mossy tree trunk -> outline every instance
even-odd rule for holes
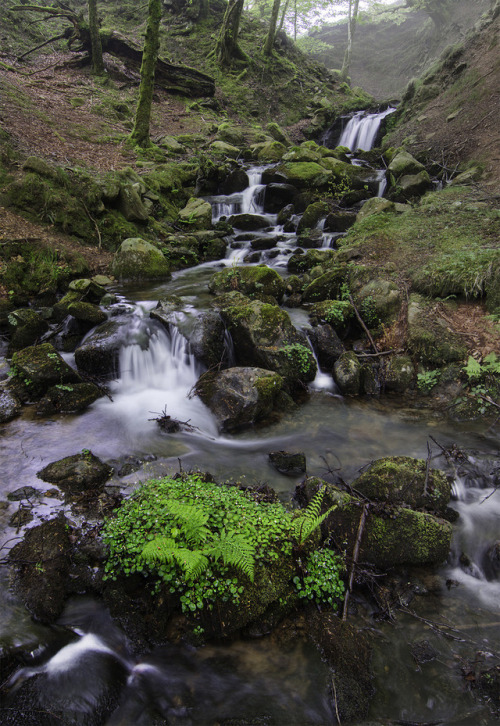
[[[88,0],[89,28],[91,44],[91,62],[92,72],[96,75],[100,75],[104,73],[104,66],[101,41],[99,31],[99,23],[97,9],[97,0]]]
[[[341,81],[346,82],[349,75],[352,52],[353,41],[356,28],[359,10],[359,0],[349,0],[348,38],[347,46],[341,71]]]
[[[141,67],[141,78],[138,105],[136,111],[134,126],[130,138],[133,143],[141,147],[147,147],[150,143],[150,124],[155,72],[159,48],[159,27],[162,14],[162,0],[149,0],[148,11],[148,18]]]
[[[246,55],[239,48],[237,40],[242,12],[243,10],[244,0],[230,0],[224,15],[221,28],[220,33],[215,46],[215,55],[218,61],[223,65],[229,65],[233,59],[246,59]]]
[[[276,34],[276,30],[279,11],[281,3],[281,0],[274,0],[272,9],[271,16],[268,33],[264,45],[263,52],[265,56],[271,56],[273,48]]]

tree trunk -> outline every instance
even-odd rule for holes
[[[200,5],[199,20],[203,20],[208,18],[209,14],[210,5],[209,0],[202,0],[200,1]]]
[[[130,138],[132,142],[141,147],[147,147],[150,143],[149,137],[152,101],[154,86],[155,71],[159,48],[159,26],[162,14],[162,0],[149,0],[147,25],[141,67],[141,81],[139,91],[139,97],[134,126]]]
[[[281,19],[278,29],[278,32],[282,30],[283,28],[286,15],[289,6],[290,0],[286,0],[285,3],[284,7],[282,12]]]
[[[91,61],[92,73],[96,75],[100,75],[104,73],[104,65],[103,61],[102,48],[99,31],[99,24],[97,10],[97,0],[88,0],[89,28],[91,44]]]
[[[238,46],[237,39],[242,11],[243,10],[244,0],[229,0],[228,6],[224,15],[220,32],[215,48],[215,54],[218,61],[223,65],[228,65],[233,58],[242,59],[246,59],[245,55]]]
[[[349,75],[353,41],[357,23],[359,8],[359,0],[349,0],[348,39],[347,46],[341,71],[340,81],[346,82]]]
[[[274,44],[276,33],[276,29],[279,11],[281,0],[274,0],[271,15],[270,23],[263,50],[264,56],[271,56]]]

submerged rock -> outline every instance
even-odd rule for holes
[[[277,373],[259,368],[243,367],[227,369],[219,373],[206,373],[199,380],[196,387],[196,392],[201,399],[211,410],[217,419],[221,430],[229,431],[252,425],[269,415],[273,409],[283,385],[283,379]]]
[[[291,453],[284,451],[274,451],[269,453],[268,457],[271,463],[278,472],[288,476],[297,476],[306,472],[306,458],[304,453]]]

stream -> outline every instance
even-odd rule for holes
[[[189,395],[203,368],[190,352],[186,337],[200,312],[211,309],[207,281],[223,265],[241,264],[252,251],[252,264],[265,263],[286,276],[286,264],[297,238],[276,224],[276,215],[268,214],[269,227],[258,236],[278,239],[274,246],[255,255],[244,235],[236,233],[224,259],[175,273],[171,282],[115,286],[117,302],[105,310],[112,319],[128,321],[128,342],[120,352],[120,375],[110,385],[111,398],[101,398],[82,414],[39,419],[29,405],[18,418],[0,428],[2,466],[1,497],[23,485],[45,492],[47,488],[35,475],[44,465],[87,448],[116,469],[130,462],[136,470],[108,482],[130,491],[141,481],[185,469],[209,470],[217,479],[269,483],[286,502],[301,478],[281,476],[269,463],[268,453],[275,450],[300,451],[306,454],[308,475],[326,476],[336,470],[349,482],[371,460],[385,456],[404,455],[425,459],[432,441],[432,465],[454,475],[453,506],[459,513],[449,560],[438,572],[421,574],[423,595],[388,621],[374,621],[368,600],[354,599],[352,621],[373,635],[375,687],[368,723],[439,723],[488,726],[499,723],[484,703],[474,700],[461,671],[477,657],[487,667],[497,666],[500,652],[500,495],[495,488],[499,481],[500,459],[497,433],[479,424],[449,423],[397,397],[342,398],[329,374],[319,371],[306,403],[274,422],[233,434],[219,434],[214,417],[198,398]],[[11,647],[30,653],[29,662],[9,680],[7,691],[14,692],[25,681],[32,683],[39,715],[20,717],[0,704],[0,724],[60,724],[51,711],[63,710],[69,724],[120,726],[156,724],[150,708],[173,724],[216,724],[225,719],[243,719],[246,724],[337,724],[336,716],[327,697],[329,672],[313,648],[299,639],[293,646],[282,646],[270,637],[196,649],[166,646],[136,658],[125,636],[98,602],[82,597],[69,602],[59,625],[49,628],[33,622],[22,605],[9,591],[6,570],[0,570],[0,655]],[[241,193],[211,197],[214,219],[245,212],[263,215],[262,166],[248,169],[249,187]],[[356,114],[344,130],[340,143],[352,149],[371,148],[386,110],[379,114]],[[180,296],[184,308],[169,332],[148,316],[158,299],[167,294]],[[153,419],[166,408],[170,416],[190,423],[195,429],[165,436]],[[0,541],[5,551],[19,536],[8,523],[18,505],[14,502],[0,512]],[[34,501],[35,523],[61,509],[61,501],[44,495]],[[308,320],[303,310],[288,310],[296,327],[307,331]],[[375,169],[372,176],[383,194],[384,173]],[[323,247],[334,247],[336,235],[323,234]],[[105,705],[113,694],[119,706],[110,712]],[[190,708],[178,706],[188,692]]]

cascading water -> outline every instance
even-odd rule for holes
[[[350,120],[343,131],[338,142],[338,146],[344,146],[348,148],[353,152],[358,149],[368,151],[372,148],[377,136],[382,120],[388,115],[394,112],[395,108],[390,107],[384,111],[377,113],[368,113],[361,111],[355,114]]]

